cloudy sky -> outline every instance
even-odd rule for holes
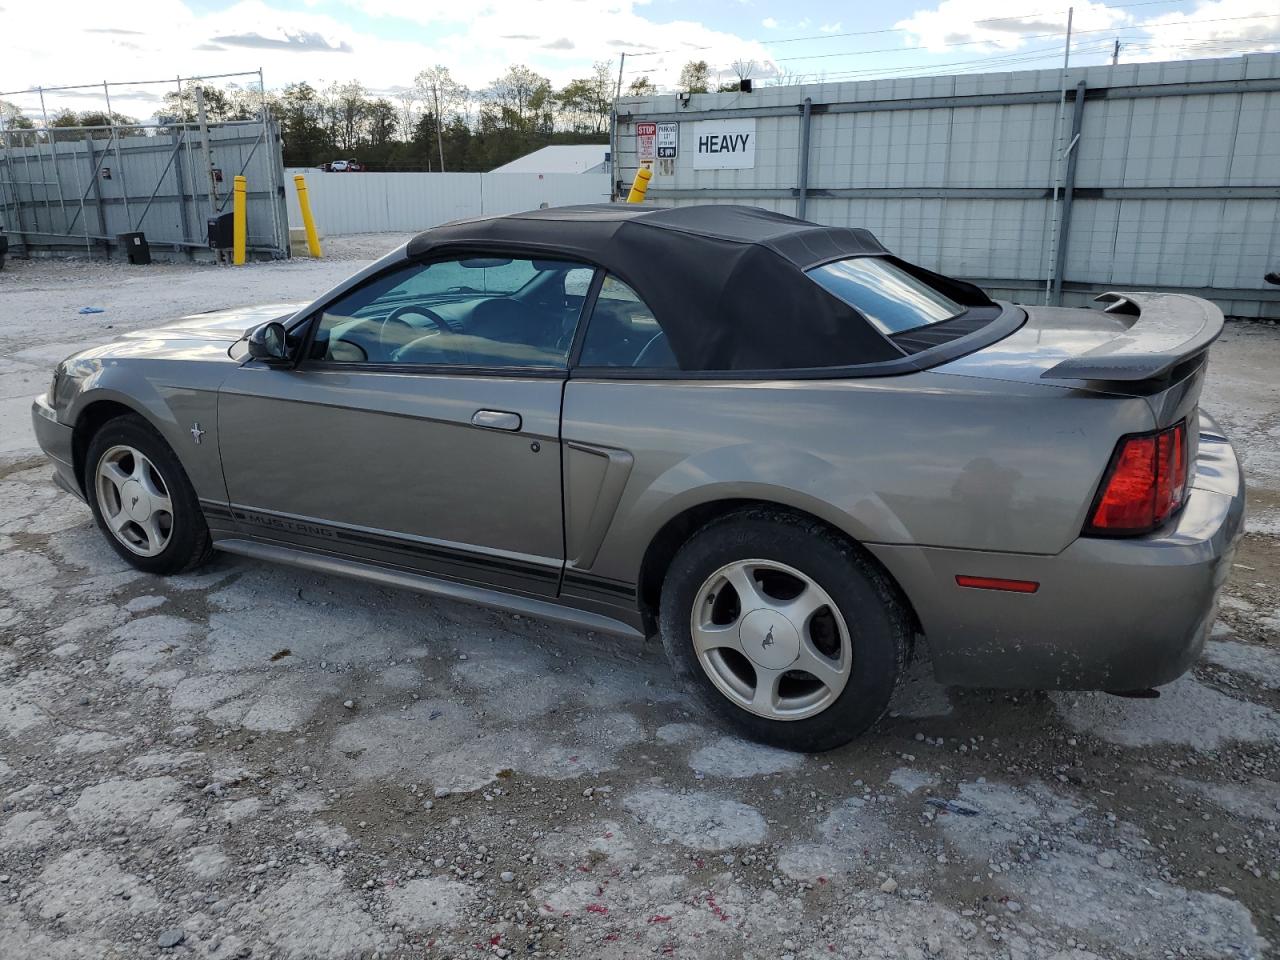
[[[392,94],[425,66],[443,62],[459,80],[479,90],[511,63],[525,63],[559,83],[587,73],[594,60],[614,62],[626,51],[626,82],[643,73],[660,85],[671,85],[683,61],[702,58],[728,75],[733,61],[754,62],[757,81],[780,76],[809,80],[1054,67],[1061,59],[1067,0],[923,0],[917,5],[828,0],[447,0],[0,0],[0,95],[30,112],[38,109],[38,98],[4,93],[31,87],[264,70],[268,88],[304,79],[318,86],[358,79],[374,91]],[[1109,61],[1112,42],[1121,39],[1123,60],[1178,59],[1280,49],[1280,6],[1276,0],[1148,0],[1144,2],[1076,2],[1072,62],[1087,64]],[[164,87],[122,86],[112,91],[116,110],[149,117]],[[96,108],[102,105],[97,91],[66,91],[48,95],[48,107]]]

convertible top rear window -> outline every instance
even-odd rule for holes
[[[892,335],[953,319],[964,313],[966,308],[923,281],[894,264],[878,257],[857,257],[832,262],[811,269],[806,273],[826,290],[854,308],[884,335]]]

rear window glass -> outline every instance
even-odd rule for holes
[[[884,334],[891,335],[952,319],[964,313],[966,308],[894,264],[877,257],[859,257],[829,263],[807,271],[808,275],[827,291],[855,309]]]

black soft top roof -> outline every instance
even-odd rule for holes
[[[866,229],[827,227],[756,207],[740,205],[700,205],[666,208],[655,208],[624,204],[599,204],[549,208],[507,215],[456,221],[418,235],[408,246],[409,256],[416,256],[441,243],[465,241],[469,239],[516,243],[543,242],[605,258],[613,251],[609,248],[640,232],[665,231],[702,239],[710,250],[719,242],[760,245],[803,269],[837,258],[859,255],[888,255],[888,250]]]
[[[762,370],[853,365],[902,358],[904,351],[870,325],[860,314],[803,274],[806,269],[831,261],[856,256],[884,257],[904,267],[962,303],[988,305],[992,302],[976,287],[949,280],[898,260],[866,229],[822,226],[759,208],[739,205],[704,205],[663,208],[621,204],[599,204],[542,209],[510,215],[458,221],[421,233],[406,245],[409,258],[431,257],[443,247],[512,248],[582,261],[605,268],[633,287],[654,313],[683,370]]]

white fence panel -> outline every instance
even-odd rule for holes
[[[320,232],[326,235],[383,232],[407,232],[421,230],[454,220],[489,214],[504,214],[543,207],[608,201],[609,185],[607,174],[406,173],[329,173],[312,169],[288,169],[289,226],[301,228],[301,216],[291,176],[299,172],[305,176],[311,208]]]
[[[609,201],[609,177],[605,174],[553,174],[492,173],[481,175],[482,195],[481,212],[486,215],[499,215],[540,208],[589,203],[604,203]]]
[[[312,212],[320,231],[326,235],[381,232],[404,232],[417,230],[480,213],[480,173],[329,173],[316,170],[288,170],[290,227],[302,226],[296,192],[293,188],[292,175],[301,172],[305,177]]]

